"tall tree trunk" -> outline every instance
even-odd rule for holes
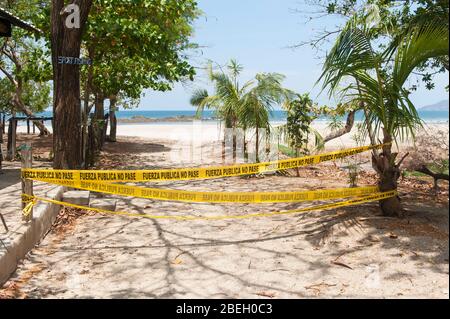
[[[91,108],[89,105],[92,88],[93,72],[93,68],[91,64],[88,69],[88,73],[87,78],[85,82],[83,102],[82,121],[82,165],[86,170],[89,166],[88,154],[89,130],[88,125]],[[94,48],[88,48],[89,58],[94,61]]]
[[[9,121],[8,130],[7,151],[7,155],[6,159],[10,161],[14,161],[16,157],[16,147],[17,121],[15,120],[10,119]],[[14,118],[15,114],[11,116]]]
[[[300,155],[300,153],[298,148],[295,148],[295,152],[297,159]],[[296,167],[296,173],[297,177],[300,177],[300,168],[298,167]]]
[[[244,156],[244,160],[246,163],[248,158],[247,153],[247,143],[246,134],[247,130],[248,129],[244,128],[243,133],[243,142]]]
[[[58,64],[58,57],[72,57],[79,58],[81,46],[83,30],[92,4],[92,0],[73,0],[71,3],[78,5],[80,12],[80,28],[67,28],[66,23],[67,13],[63,13],[63,9],[65,5],[65,0],[52,0],[51,23],[51,38],[54,92],[53,108],[54,120],[54,129],[53,140],[54,158],[53,167],[59,169],[64,168],[75,169],[80,167],[82,162],[81,119],[80,82],[80,65]]]
[[[384,146],[381,154],[376,155],[372,155],[372,164],[379,176],[379,180],[378,185],[381,192],[386,192],[394,190],[397,190],[398,184],[398,180],[401,176],[401,172],[399,166],[401,165],[401,161],[396,165],[396,161],[398,153],[392,153],[392,144],[389,144]],[[381,200],[380,203],[380,208],[385,216],[398,217],[403,217],[403,211],[399,196]],[[392,136],[384,129],[384,143],[392,143]]]
[[[0,120],[2,124],[2,129],[4,135],[6,133],[5,129],[6,119],[6,115],[4,112],[2,116],[0,119]]]
[[[259,155],[259,128],[257,124],[256,126],[256,146],[255,144],[256,152],[256,162],[258,163],[260,162]]]
[[[105,99],[103,95],[104,94],[98,93],[95,96],[95,109],[94,116],[96,124],[95,136],[96,142],[96,151],[100,151],[102,149],[103,145],[103,134],[105,122],[104,121],[105,114],[104,113],[104,103]]]
[[[109,114],[110,118],[110,130],[109,141],[112,142],[116,142],[117,140],[117,123],[116,112],[117,96],[113,95],[111,95],[109,100],[110,100]]]
[[[4,126],[2,118],[4,114],[0,113],[0,174],[2,174],[1,170],[2,170],[3,152],[3,148],[2,146],[3,142]]]

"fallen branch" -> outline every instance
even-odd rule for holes
[[[440,173],[436,173],[432,172],[429,168],[424,165],[423,165],[419,168],[415,169],[416,171],[432,177],[433,177],[434,181],[434,188],[436,192],[438,189],[438,181],[441,180],[445,180],[449,181],[449,176],[448,174]]]
[[[430,176],[434,178],[436,180],[445,180],[449,181],[449,176],[448,174],[440,173],[435,173],[425,166],[419,167],[421,168],[416,169],[416,171]]]

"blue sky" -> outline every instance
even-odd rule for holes
[[[331,29],[343,21],[337,18],[324,18],[307,23],[307,11],[313,11],[312,7],[306,6],[299,0],[199,0],[199,7],[205,14],[195,23],[195,35],[193,41],[204,47],[201,54],[197,54],[192,57],[192,63],[196,66],[204,66],[208,58],[220,64],[224,64],[232,58],[237,59],[245,68],[242,76],[243,80],[248,80],[258,72],[277,72],[286,75],[285,86],[300,93],[310,92],[313,99],[321,104],[334,105],[324,93],[318,96],[319,88],[315,83],[320,73],[323,60],[323,53],[317,51],[310,47],[302,47],[294,50],[287,47],[308,40],[317,32],[324,28]],[[189,99],[194,88],[207,87],[204,72],[200,69],[195,81],[186,85],[176,85],[173,91],[164,93],[147,91],[141,103],[139,110],[191,110]],[[422,85],[417,92],[413,93],[413,100],[418,107],[435,103],[448,98],[448,92],[444,89],[448,82],[448,73],[435,77],[436,89],[428,91]],[[326,45],[322,49],[327,50],[330,45]]]

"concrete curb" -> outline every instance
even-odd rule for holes
[[[41,241],[44,236],[50,229],[54,221],[60,210],[60,206],[55,204],[39,202],[34,208],[33,219],[30,223],[23,223],[15,232],[21,234],[16,236],[15,236],[13,241],[4,240],[7,250],[0,246],[0,260],[0,287],[6,282],[15,271],[20,260],[24,259],[27,254]],[[46,197],[52,199],[61,200],[65,189],[64,187],[58,187],[46,193]]]

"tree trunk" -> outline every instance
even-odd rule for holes
[[[103,135],[105,122],[104,121],[105,117],[104,110],[104,103],[105,99],[103,95],[101,93],[97,93],[95,96],[95,110],[94,115],[96,123],[97,123],[96,128],[95,134],[96,144],[96,151],[100,151],[102,149],[104,140],[103,139]]]
[[[2,118],[0,119],[2,124],[2,131],[4,135],[6,132],[5,130],[6,126],[5,128],[6,124],[6,114],[3,114]]]
[[[80,28],[67,28],[65,22],[68,13],[62,13],[65,4],[65,0],[52,0],[51,23],[51,40],[52,54],[54,94],[53,106],[54,122],[53,147],[54,151],[54,158],[53,167],[59,169],[64,168],[75,169],[81,167],[82,159],[81,124],[80,78],[80,65],[58,64],[58,57],[72,57],[79,58],[83,31],[92,4],[92,0],[75,0],[71,2],[80,8]]]
[[[237,155],[237,140],[236,127],[234,127],[233,130],[233,163],[236,163]]]
[[[3,114],[0,113],[0,175],[1,173],[2,168],[3,154],[3,146],[2,148],[3,140],[4,126],[2,118]]]
[[[116,109],[117,97],[115,96],[111,96],[110,99],[109,115],[110,117],[110,130],[109,141],[112,142],[116,142],[117,140],[117,126]]]
[[[89,166],[88,157],[87,151],[88,153],[88,148],[89,130],[88,125],[91,108],[89,105],[92,88],[93,72],[93,68],[91,64],[88,68],[87,78],[85,82],[82,112],[82,165],[86,170]],[[95,52],[93,47],[89,47],[88,50],[89,57],[92,61],[94,60]]]
[[[244,156],[244,161],[247,162],[248,158],[247,151],[247,147],[246,132],[246,128],[244,128],[243,133],[243,140]]]
[[[379,180],[378,185],[381,192],[385,192],[397,190],[398,184],[398,179],[400,178],[401,174],[399,166],[400,166],[401,162],[397,164],[395,163],[398,153],[392,153],[392,144],[389,144],[384,146],[381,154],[377,155],[372,155],[372,164],[379,176]],[[384,216],[397,217],[403,217],[403,211],[399,196],[381,200],[379,204]],[[384,132],[384,143],[392,143],[392,137],[385,129]]]
[[[8,130],[7,151],[7,155],[6,159],[10,161],[14,161],[16,157],[16,143],[17,125],[17,121],[10,118],[9,123]]]
[[[300,168],[298,167],[296,167],[296,171],[297,177],[300,177]],[[299,155],[299,151],[297,147],[296,150],[296,156],[297,158],[301,155]]]
[[[95,128],[96,124],[91,115],[90,114],[91,122],[91,126],[90,124],[88,128],[87,141],[86,155],[85,164],[85,168],[87,168],[94,165],[95,163],[95,134],[94,136]]]
[[[259,159],[259,129],[257,125],[256,130],[256,146],[255,144],[256,152],[256,161],[258,164],[260,160]]]

